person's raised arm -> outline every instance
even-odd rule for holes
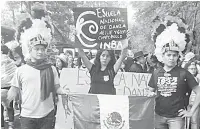
[[[79,55],[83,61],[84,64],[89,71],[91,70],[92,66],[93,65],[87,57],[85,53],[82,48],[79,47],[78,50]],[[77,32],[80,30],[75,30],[75,36],[77,36]]]
[[[123,49],[119,58],[114,65],[114,70],[116,74],[120,68],[123,61],[126,57],[127,53],[127,48]]]
[[[92,65],[93,65],[87,57],[82,48],[78,48],[78,51],[79,55],[83,61],[83,62],[88,70],[90,71],[92,67]]]
[[[127,38],[123,40],[122,41],[123,46],[121,47],[123,47],[122,50],[120,57],[116,62],[114,66],[114,70],[116,74],[120,68],[123,61],[126,57],[127,56],[128,46],[128,42],[131,36],[131,34],[129,30],[127,33]]]

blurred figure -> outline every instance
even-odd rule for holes
[[[191,61],[187,63],[186,63],[184,68],[188,70],[194,77],[198,83],[199,85],[200,83],[200,74],[198,74],[197,70],[197,66],[196,62]],[[199,121],[199,117],[200,105],[196,110],[191,118],[191,129],[199,129],[200,124]],[[194,102],[196,95],[192,90],[191,96],[190,94],[189,104],[189,108],[190,110]]]
[[[70,50],[66,50],[64,53],[64,54],[66,57],[68,62],[66,63],[68,64],[67,67],[68,68],[72,68],[73,66],[73,52]]]
[[[127,57],[124,61],[125,66],[124,70],[125,68],[125,72],[130,72],[130,68],[132,65],[133,63],[134,65],[134,59],[131,57]]]
[[[68,60],[67,64],[68,64],[67,68],[73,68],[73,56],[69,55],[71,56],[68,56]]]
[[[71,56],[73,57],[73,52],[70,50],[66,50],[64,53],[64,55],[68,57]]]
[[[119,70],[119,72],[125,72],[125,65],[124,61],[123,61]]]
[[[61,71],[63,68],[67,68],[68,64],[67,62],[68,62],[64,54],[62,52],[58,57],[57,55],[56,62],[56,67],[58,72],[59,78],[60,76]]]
[[[161,67],[163,67],[162,63],[160,63],[155,55],[150,54],[147,59],[147,62],[148,66],[149,66],[147,71],[149,72],[147,73],[151,73],[157,69]]]
[[[194,61],[195,59],[195,54],[191,52],[190,52],[186,54],[181,65],[182,68],[184,68],[186,63],[188,63],[190,61]]]
[[[131,65],[129,72],[130,70],[130,72],[145,73],[147,72],[147,67],[146,60],[145,56],[146,58],[147,54],[144,54],[143,51],[139,51],[134,54],[134,58],[133,58],[135,61],[135,63]]]
[[[22,48],[19,46],[15,48],[12,52],[13,58],[17,67],[19,67],[23,65],[24,63],[25,65],[24,57],[22,53]]]
[[[10,55],[10,58],[14,60],[17,67],[21,66],[21,65],[25,64],[24,56],[22,52],[22,48],[17,41],[13,40],[14,41],[11,41],[5,44],[10,50],[9,57]]]
[[[12,41],[8,43],[5,44],[11,49],[10,55],[9,53],[10,57],[14,60],[16,66],[19,67],[25,64],[24,57],[23,52],[22,54],[22,49],[19,45],[18,42],[14,41]],[[20,110],[21,113],[21,92],[17,97],[16,99],[15,97],[14,103],[14,107],[16,110]]]
[[[78,58],[76,56],[73,61],[73,68],[78,68]]]
[[[12,129],[14,125],[14,117],[13,100],[9,105],[6,98],[7,98],[7,93],[11,86],[11,81],[15,73],[16,69],[16,67],[13,60],[8,56],[10,50],[9,49],[6,45],[1,45],[1,126],[3,129],[4,125],[4,115],[8,115],[8,123],[9,129]],[[4,112],[4,109],[6,109],[6,112]]]

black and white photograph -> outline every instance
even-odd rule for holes
[[[200,129],[200,1],[127,1],[123,0],[115,1],[93,1],[89,0],[85,1],[9,1],[5,0],[1,2],[1,129]]]

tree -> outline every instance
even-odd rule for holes
[[[151,36],[152,22],[155,17],[156,19],[156,16],[164,17],[167,15],[171,15],[180,17],[185,19],[187,24],[189,25],[189,29],[192,31],[196,31],[196,40],[200,37],[200,26],[199,28],[200,20],[200,13],[198,13],[200,10],[200,2],[196,1],[195,2],[179,1],[172,1],[166,2],[156,1],[152,1],[150,2],[131,2],[132,5],[137,11],[135,15],[137,16],[136,23],[133,28],[132,31],[136,33],[138,35],[135,35],[134,40],[134,42],[140,41],[141,39],[141,35],[145,35],[143,36],[147,38],[145,38],[139,43],[133,43],[133,48],[135,48],[140,47],[142,42],[144,43],[145,41],[146,45],[143,46],[146,46],[153,45],[153,43],[151,40]],[[200,42],[200,41],[198,41],[196,42]]]
[[[54,25],[56,32],[54,36],[56,42],[60,42],[70,44],[75,40],[73,35],[75,27],[74,26],[74,19],[72,9],[75,7],[125,7],[123,8],[130,7],[131,11],[135,12],[132,17],[131,23],[129,20],[129,26],[133,35],[131,38],[131,42],[133,51],[143,50],[147,52],[153,52],[154,48],[154,44],[151,40],[152,26],[152,21],[157,17],[155,16],[164,17],[167,15],[179,16],[185,19],[194,38],[193,41],[193,50],[195,51],[200,50],[200,47],[198,50],[198,46],[200,46],[200,2],[198,1],[141,1],[143,2],[137,1],[132,2],[120,1],[46,1],[47,12],[51,19]],[[30,14],[30,10],[32,5],[32,1],[24,1],[20,2],[16,1],[13,2],[8,0],[7,4],[9,8],[2,11],[2,18],[1,23],[15,28],[23,17],[26,17],[26,11]],[[20,12],[21,11],[24,16],[19,16]]]

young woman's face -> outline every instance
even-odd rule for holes
[[[62,67],[62,63],[60,59],[58,57],[56,60],[56,68],[57,66],[60,70]]]
[[[195,64],[191,64],[188,68],[188,71],[193,75],[195,75],[197,71],[197,66],[196,68]]]
[[[173,67],[177,65],[178,56],[178,52],[174,51],[168,51],[164,53],[163,56],[163,61],[165,65],[169,67]]]
[[[107,66],[111,59],[111,57],[108,51],[103,51],[101,55],[100,56],[100,61],[101,65]]]

